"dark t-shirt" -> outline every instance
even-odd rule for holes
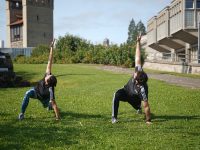
[[[129,97],[134,97],[132,98],[137,97],[138,97],[141,99],[139,100],[148,101],[148,87],[147,83],[146,83],[142,85],[136,85],[135,83],[135,79],[134,81],[133,76],[124,87],[124,89]]]
[[[50,87],[46,85],[45,84],[45,78],[47,74],[46,73],[42,80],[40,80],[34,88],[36,92],[37,98],[40,100],[45,100],[49,99],[52,100],[54,99],[55,101],[54,88],[55,87]]]

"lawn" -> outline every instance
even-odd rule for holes
[[[151,107],[153,125],[149,126],[144,123],[144,115],[138,115],[134,109],[127,103],[120,103],[119,116],[119,123],[115,124],[111,124],[111,107],[113,94],[117,89],[122,87],[129,79],[131,75],[114,73],[97,69],[95,65],[87,65],[77,64],[75,65],[53,65],[53,73],[57,76],[58,82],[56,89],[56,100],[61,112],[62,121],[55,121],[54,117],[54,113],[43,108],[39,101],[31,99],[25,115],[25,120],[21,121],[17,120],[23,96],[30,87],[12,88],[8,88],[0,89],[0,149],[91,149],[129,149],[133,150],[138,149],[200,149],[200,90],[190,89],[167,84],[161,81],[151,79],[148,81],[149,85],[149,100]],[[41,79],[47,66],[45,65],[28,65],[14,64],[15,72],[23,77],[33,83]]]

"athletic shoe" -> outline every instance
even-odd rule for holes
[[[24,114],[22,113],[20,113],[18,117],[19,120],[23,120],[24,118]]]
[[[141,108],[137,110],[136,113],[138,114],[142,114],[142,109]]]
[[[52,105],[50,102],[47,108],[48,111],[53,110]]]
[[[112,117],[112,124],[114,124],[118,122],[116,118],[114,117]]]

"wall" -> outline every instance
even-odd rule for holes
[[[143,67],[149,69],[157,70],[162,71],[167,71],[171,72],[184,73],[199,74],[200,74],[200,64],[195,64],[183,65],[183,63],[168,63],[162,62],[146,61]]]

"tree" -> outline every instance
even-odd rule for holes
[[[146,33],[146,29],[144,25],[141,20],[137,23],[136,29],[137,27],[137,32],[139,33],[140,31],[142,35],[145,35]]]
[[[133,44],[136,40],[138,33],[141,32],[143,36],[145,33],[146,35],[146,29],[144,25],[141,20],[137,23],[137,26],[135,23],[134,19],[132,19],[129,25],[128,30],[128,35],[127,44]]]
[[[134,41],[136,40],[136,35],[137,37],[136,32],[137,28],[136,27],[134,19],[133,18],[130,22],[128,29],[128,36],[127,43],[130,44]]]

